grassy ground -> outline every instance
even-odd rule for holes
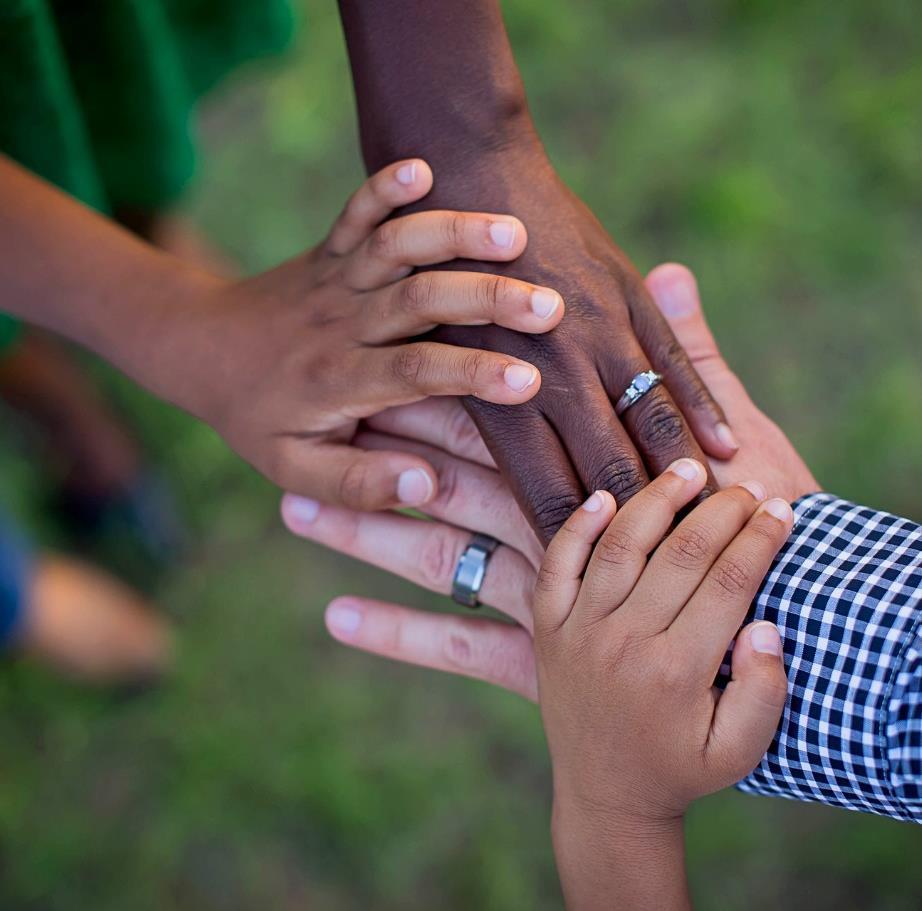
[[[286,536],[278,527],[275,493],[238,463],[210,433],[107,375],[103,377],[185,497],[198,545],[192,558],[168,577],[160,598],[182,623],[183,648],[174,678],[158,692],[132,698],[81,693],[20,665],[0,675],[0,908],[57,911],[135,909],[548,909],[560,906],[547,835],[548,770],[536,711],[510,695],[348,653],[325,638],[320,609],[334,592],[352,591],[432,605],[436,600]],[[539,125],[557,165],[642,267],[677,258],[696,269],[718,339],[756,397],[787,429],[825,486],[842,494],[922,519],[922,461],[921,260],[922,222],[922,39],[912,1],[624,0],[509,0],[504,6]],[[314,0],[297,50],[277,69],[247,69],[212,98],[205,111],[205,166],[188,211],[249,269],[265,267],[317,240],[359,176],[349,84],[333,3]],[[890,821],[727,793],[700,803],[690,819],[690,867],[701,909],[909,909],[919,907],[919,831]],[[35,507],[43,484],[25,455],[4,455],[3,492],[37,528],[44,527]]]

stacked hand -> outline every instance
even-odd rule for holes
[[[753,480],[729,487],[698,506],[670,533],[678,511],[700,492],[705,482],[704,466],[688,458],[677,461],[617,513],[611,494],[596,491],[568,520],[551,543],[538,575],[534,602],[535,642],[541,708],[554,772],[553,841],[567,906],[580,911],[609,908],[676,909],[688,907],[682,849],[684,813],[692,800],[735,783],[754,768],[772,740],[785,701],[786,687],[779,630],[764,621],[738,631],[769,565],[791,530],[792,508],[782,499],[765,500],[765,488]],[[722,694],[713,684],[729,643],[734,640],[731,681]]]
[[[433,336],[457,344],[512,354],[538,366],[544,377],[543,387],[527,405],[512,412],[473,399],[465,402],[492,455],[539,538],[545,543],[589,491],[605,488],[622,504],[679,456],[730,458],[738,445],[722,409],[669,328],[637,271],[591,212],[560,180],[528,125],[520,125],[498,153],[481,154],[472,166],[453,169],[449,178],[436,184],[432,198],[420,204],[462,208],[465,203],[516,212],[529,227],[529,246],[515,262],[465,264],[470,268],[530,279],[557,289],[567,302],[568,316],[554,333],[535,340],[500,327],[441,326]],[[637,375],[650,371],[661,374],[664,380],[618,417],[614,406]],[[711,476],[706,491],[717,489]],[[540,460],[527,455],[540,451]]]
[[[367,599],[339,598],[328,607],[327,622],[332,634],[349,645],[403,661],[487,680],[534,699],[537,689],[532,636],[532,594],[544,550],[518,509],[512,493],[498,474],[473,424],[456,401],[429,401],[385,412],[371,419],[356,441],[369,448],[402,451],[425,458],[439,473],[439,493],[423,509],[432,521],[391,514],[368,515],[289,496],[282,507],[286,523],[295,532],[443,594],[448,593],[456,564],[474,531],[490,534],[502,542],[489,564],[480,599],[515,620],[515,626],[473,616],[433,614]],[[782,432],[751,401],[740,383],[721,358],[703,318],[693,277],[682,267],[671,265],[656,268],[646,282],[671,328],[738,432],[741,451],[729,461],[714,461],[711,465],[722,487],[759,477],[768,495],[791,501],[820,487]]]
[[[521,333],[543,333],[558,325],[565,307],[558,292],[523,281],[483,273],[444,271],[410,275],[414,268],[466,257],[508,262],[521,254],[527,242],[525,227],[514,217],[466,212],[428,211],[386,221],[394,209],[428,194],[433,177],[424,161],[409,160],[395,163],[368,180],[349,202],[325,242],[314,250],[256,278],[237,283],[220,282],[183,311],[168,342],[158,347],[157,379],[147,383],[211,424],[246,459],[283,488],[362,510],[424,503],[435,494],[438,479],[424,457],[403,447],[368,452],[351,445],[360,420],[386,408],[437,396],[462,395],[493,404],[516,405],[533,397],[540,388],[540,374],[532,364],[512,356],[411,338],[442,323],[476,325],[495,323]],[[163,367],[167,352],[176,369]]]

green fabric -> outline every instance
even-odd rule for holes
[[[200,95],[242,61],[281,50],[292,32],[292,11],[287,0],[0,0],[0,150],[90,205],[105,211],[120,207],[156,209],[176,198],[193,174],[195,158],[190,125],[193,108]]]
[[[190,116],[200,95],[243,61],[282,50],[290,38],[294,18],[287,0],[0,0],[0,151],[92,207],[109,212],[118,209],[157,210],[175,199],[187,184],[195,169],[195,152]],[[14,342],[17,332],[16,322],[0,314],[0,351]]]

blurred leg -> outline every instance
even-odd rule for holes
[[[57,671],[89,683],[130,683],[147,682],[160,676],[168,667],[171,648],[170,627],[141,596],[111,576],[85,563],[60,557],[44,556],[36,559],[16,644],[22,652]]]

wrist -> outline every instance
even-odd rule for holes
[[[153,394],[201,418],[205,418],[211,396],[207,383],[198,369],[208,358],[208,326],[215,322],[210,315],[216,311],[220,292],[227,283],[207,273],[192,268],[156,250],[149,258],[137,263],[124,282],[130,291],[118,307],[112,307],[105,320],[94,325],[82,343],[111,363]]]
[[[597,908],[625,907],[663,911],[690,908],[684,866],[684,820],[682,816],[656,817],[594,808],[555,799],[552,822],[552,837],[559,875],[567,906],[575,911],[593,911]]]

